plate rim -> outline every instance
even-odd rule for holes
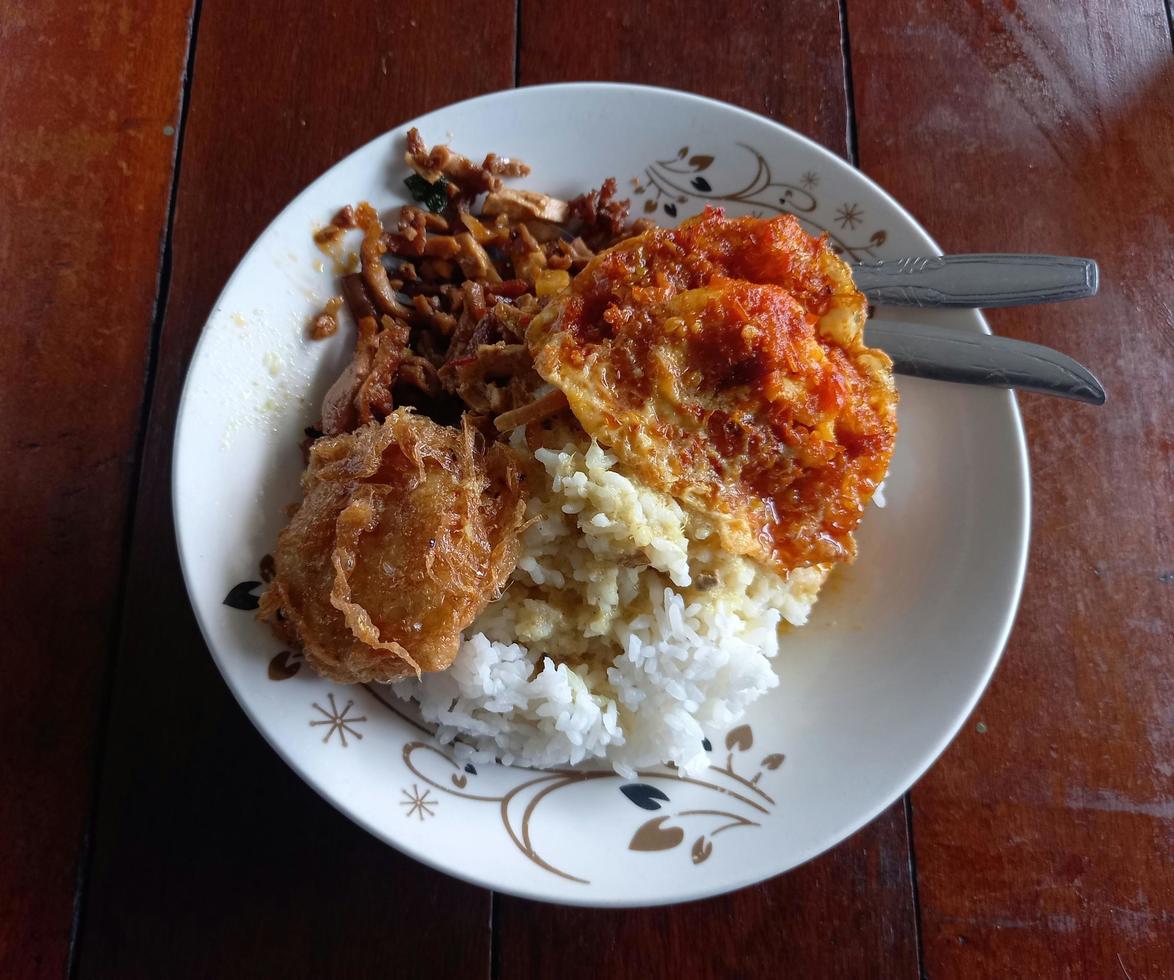
[[[185,545],[179,507],[179,459],[194,367],[209,336],[208,326],[247,263],[273,226],[319,181],[337,167],[390,134],[435,115],[491,101],[507,100],[521,92],[545,91],[551,93],[605,91],[649,94],[707,106],[775,129],[818,154],[852,170],[891,207],[926,236],[940,254],[941,248],[918,220],[868,174],[813,139],[769,117],[718,99],[668,87],[614,82],[563,82],[501,89],[437,107],[392,126],[333,162],[277,211],[239,259],[210,308],[188,360],[173,425],[169,486],[173,527],[185,592],[205,645],[222,678],[249,721],[279,758],[311,789],[346,818],[382,842],[430,868],[467,883],[528,900],[579,907],[616,908],[653,907],[691,902],[743,889],[790,872],[849,840],[914,788],[955,739],[988,688],[1004,652],[1020,608],[1029,554],[1032,509],[1030,461],[1023,422],[1014,390],[1003,392],[1010,415],[1021,518],[1015,531],[1018,545],[1012,573],[1012,598],[997,628],[978,683],[941,737],[910,766],[911,777],[901,778],[907,784],[895,795],[867,811],[829,841],[820,842],[787,868],[764,875],[751,872],[729,883],[683,890],[671,897],[630,901],[585,895],[560,896],[498,882],[439,862],[426,849],[400,839],[393,839],[350,808],[344,798],[330,794],[297,761],[259,719],[223,661],[221,653],[210,639],[211,629],[193,598],[193,575],[188,571],[196,549]],[[992,333],[982,310],[975,310],[982,331]]]

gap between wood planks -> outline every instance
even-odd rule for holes
[[[838,0],[841,56],[843,67],[846,116],[846,139],[848,160],[855,167],[859,167],[855,99],[851,63],[850,38],[848,23],[847,0]]]
[[[845,114],[842,118],[845,154],[851,165],[859,166],[855,89],[852,72],[847,0],[825,0],[829,14],[832,10],[838,18],[840,63],[842,71]],[[922,912],[917,877],[917,865],[913,841],[913,815],[911,797],[907,792],[902,801],[904,811],[907,854],[907,870],[910,876],[913,913],[913,940],[915,944],[918,974],[924,976],[926,970],[924,949]],[[506,904],[492,895],[490,916],[491,934],[491,976],[497,980],[505,975],[503,957],[506,944],[501,931],[503,924],[503,909],[508,911]],[[522,0],[518,0],[516,7],[514,69],[515,88],[519,85],[523,77],[521,61],[522,51],[523,13]],[[526,77],[532,77],[532,72],[528,71]]]
[[[860,168],[857,129],[856,106],[851,59],[850,33],[848,15],[848,0],[838,0],[841,48],[845,93],[847,156],[853,167]],[[914,916],[914,933],[919,977],[927,980],[926,963],[922,922],[922,912],[915,844],[911,790],[903,794],[902,801],[906,827],[906,842],[909,875]]]
[[[172,239],[185,133],[192,85],[199,20],[203,0],[194,0],[189,21],[183,72],[180,80],[178,113],[166,218],[161,240],[152,321],[147,340],[147,356],[136,435],[132,457],[122,545],[122,563],[114,599],[116,612],[100,699],[98,728],[94,749],[88,812],[77,864],[73,910],[68,946],[67,977],[76,978],[79,961],[81,925],[86,909],[87,886],[93,859],[93,839],[105,751],[109,737],[113,689],[119,649],[123,638],[130,555],[140,488],[148,426],[154,395],[158,355],[170,288],[172,265]]]

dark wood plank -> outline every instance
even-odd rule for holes
[[[1021,399],[1031,451],[1035,513],[1028,582],[1016,630],[996,678],[964,734],[914,792],[914,828],[928,974],[933,977],[1037,976],[1150,978],[1174,976],[1174,691],[1173,466],[1169,421],[1174,295],[1171,284],[1174,142],[1174,75],[1166,15],[1161,2],[925,2],[910,8],[896,25],[879,4],[849,0],[861,164],[918,215],[946,250],[1020,250],[1092,255],[1102,263],[1102,291],[1096,301],[991,314],[994,330],[1065,349],[1098,371],[1111,398],[1100,410],[1028,396]]]
[[[600,80],[655,85],[695,92],[759,112],[799,131],[843,156],[848,157],[847,98],[837,0],[789,0],[769,5],[751,0],[715,4],[696,0],[654,0],[639,5],[610,0],[559,10],[534,0],[521,0],[519,85]],[[584,43],[584,31],[588,31],[592,43]]]
[[[0,453],[6,480],[0,503],[0,613],[6,627],[0,654],[0,772],[0,976],[13,977],[59,976],[67,963],[76,879],[93,784],[92,765],[123,554],[129,485],[133,475],[162,236],[167,216],[175,138],[164,129],[177,123],[190,0],[148,3],[127,0],[86,6],[49,0],[34,5],[6,4],[0,10],[0,266],[4,271],[3,341],[0,345]]]
[[[897,804],[861,832],[827,854],[787,874],[741,891],[696,903],[652,909],[594,910],[542,905],[496,895],[497,948],[495,977],[620,978],[724,978],[833,977],[916,978],[918,972],[904,812]]]
[[[917,947],[904,808],[899,803],[856,837],[797,871],[736,894],[676,908],[622,912],[569,910],[498,896],[498,976],[583,976],[759,976],[916,977]],[[589,9],[522,3],[520,79],[523,84],[579,79],[608,79],[683,88],[741,105],[786,123],[843,155],[848,151],[847,114],[838,7],[834,0],[797,0],[768,7],[747,1],[722,5],[659,1],[639,6],[614,2],[595,2]],[[589,17],[595,44],[582,43],[583,18]]]
[[[338,158],[396,122],[428,109],[513,83],[514,5],[508,0],[410,5],[298,2],[273,10],[208,0],[199,17],[191,107],[184,136],[174,233],[174,269],[161,345],[130,564],[130,574],[96,828],[93,873],[85,904],[78,973],[82,977],[459,976],[488,974],[490,895],[421,867],[354,827],[301,784],[252,729],[220,679],[198,634],[181,582],[172,535],[169,482],[172,425],[187,361],[214,298],[242,252],[287,199]],[[448,23],[457,23],[482,46],[477,58],[447,58],[438,70],[435,44]]]

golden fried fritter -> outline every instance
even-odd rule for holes
[[[416,672],[447,669],[457,653],[461,631],[498,595],[517,560],[525,503],[514,454],[501,443],[482,449],[472,428],[447,428],[404,409],[394,411],[382,424],[370,423],[349,434],[321,438],[313,444],[303,482],[304,499],[279,537],[275,554],[276,577],[262,599],[259,616],[301,649],[318,672],[340,683],[388,681]]]
[[[865,298],[854,287],[849,268],[819,239],[806,234],[793,217],[727,219],[712,209],[674,229],[653,229],[597,255],[564,292],[532,321],[526,337],[540,375],[565,393],[578,422],[641,479],[670,493],[714,525],[726,550],[758,559],[780,571],[854,558],[853,531],[887,468],[894,444],[896,396],[888,356],[864,345]]]

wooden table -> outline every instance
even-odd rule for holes
[[[0,496],[0,593],[7,632],[0,650],[0,977],[519,976],[1076,977],[1141,979],[1174,976],[1174,396],[1174,79],[1169,12],[1160,0],[923,0],[905,5],[846,0],[543,4],[530,0],[393,3],[140,0],[9,2],[0,6],[0,263],[5,273],[0,389],[5,491]],[[466,886],[414,863],[350,824],[297,779],[254,731],[219,678],[197,631],[177,569],[168,487],[173,419],[189,356],[215,295],[247,246],[297,190],[354,147],[420,112],[501,87],[581,78],[623,80],[685,88],[742,105],[792,126],[857,164],[905,203],[948,251],[1044,251],[1097,257],[1104,283],[1096,301],[991,315],[997,332],[1063,347],[1100,373],[1111,399],[1101,410],[1025,396],[1035,507],[1030,567],[1019,620],[995,680],[959,738],[915,789],[862,832],[798,871],[732,895],[676,908],[611,913],[542,906]]]

